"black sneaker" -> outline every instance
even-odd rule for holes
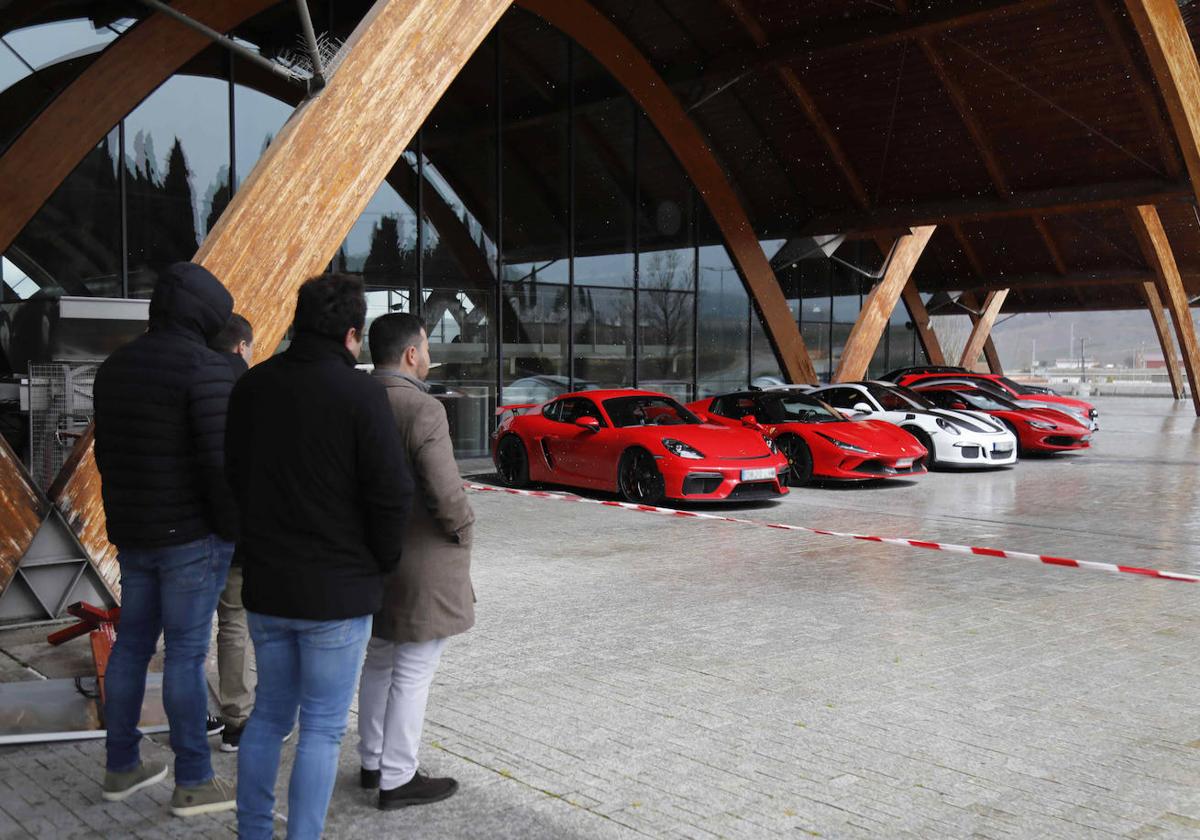
[[[378,806],[380,810],[393,810],[409,806],[434,803],[452,796],[458,789],[458,782],[452,778],[433,778],[417,772],[409,782],[399,787],[389,790],[380,789]]]
[[[370,790],[379,788],[381,780],[381,770],[369,770],[364,768],[360,768],[360,787],[366,790]]]
[[[245,724],[240,726],[226,725],[223,732],[220,747],[220,752],[233,753],[238,752],[241,738],[245,728]]]
[[[207,715],[206,720],[207,737],[212,737],[223,732],[225,728],[225,723],[220,719],[211,715]]]

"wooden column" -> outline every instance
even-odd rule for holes
[[[207,37],[160,13],[152,13],[111,44],[36,116],[0,157],[0,252],[5,250],[69,174],[121,119],[186,63],[212,43]],[[173,7],[219,31],[226,31],[275,4],[276,0],[176,0]]]
[[[1195,196],[1200,200],[1200,66],[1176,0],[1124,0],[1142,42],[1155,78],[1165,100],[1177,140],[1181,149]],[[1195,380],[1193,376],[1192,385],[1195,397]]]
[[[517,5],[539,16],[574,40],[597,60],[628,91],[664,139],[695,186],[720,231],[733,262],[762,318],[785,375],[793,382],[816,383],[816,375],[796,321],[737,195],[700,130],[688,115],[668,85],[624,33],[586,0],[515,0]]]
[[[925,352],[929,365],[946,365],[945,357],[936,334],[932,326],[930,317],[914,281],[910,277],[902,291],[902,300],[906,306],[915,328],[920,342]]]
[[[1153,323],[1168,373],[1174,399],[1179,400],[1183,398],[1184,392],[1175,345],[1167,320],[1164,316],[1162,301],[1155,282],[1145,282],[1141,286]]]
[[[980,314],[973,321],[973,329],[960,358],[959,365],[972,370],[980,355],[984,352],[989,339],[991,330],[1009,291],[1005,289],[992,291],[987,294]],[[994,373],[999,362],[998,357],[994,363],[992,359],[987,360]],[[996,354],[993,346],[992,353]]]
[[[1177,339],[1181,349],[1196,413],[1200,417],[1200,392],[1198,376],[1200,372],[1200,346],[1188,300],[1171,247],[1155,206],[1143,205],[1127,212],[1144,255],[1150,267],[1155,273],[1158,290],[1172,316]]]
[[[911,234],[902,237],[897,244],[883,278],[872,290],[865,301],[848,338],[833,378],[834,382],[858,381],[864,377],[887,322],[935,228],[933,225],[913,228]]]

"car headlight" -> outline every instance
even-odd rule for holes
[[[1034,428],[1046,430],[1053,430],[1057,428],[1055,424],[1043,421],[1035,420],[1027,420],[1028,425]]]
[[[961,431],[953,424],[944,418],[938,417],[940,418],[936,418],[936,423],[938,427],[954,435],[960,435]]]
[[[664,447],[671,454],[683,459],[695,460],[699,460],[705,457],[701,452],[687,444],[675,439],[665,438],[661,441]]]
[[[778,448],[774,440],[769,436],[763,433],[762,437],[769,450],[773,454],[778,454]]]
[[[868,454],[867,450],[861,447],[845,442],[824,434],[819,433],[821,437],[827,440],[839,448],[848,451],[860,454]]]

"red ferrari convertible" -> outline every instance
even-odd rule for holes
[[[689,404],[690,408],[717,423],[734,427],[745,424],[760,427],[773,438],[789,463],[788,484],[800,487],[814,478],[858,481],[912,476],[925,473],[928,450],[909,433],[890,423],[874,420],[851,420],[818,399],[796,390],[782,390],[737,392],[708,398]]]
[[[1068,451],[1089,448],[1092,431],[1074,417],[1056,409],[1023,407],[988,390],[961,384],[948,384],[923,386],[918,385],[913,389],[941,408],[960,410],[966,409],[986,412],[1002,421],[1017,437],[1020,454]]]
[[[537,481],[619,493],[629,501],[654,505],[666,498],[689,501],[725,501],[773,498],[788,492],[784,480],[789,465],[769,437],[759,430],[708,423],[665,394],[636,390],[595,390],[564,395],[545,404],[507,406],[498,410],[501,419],[493,438],[493,459],[501,480],[515,488]]]

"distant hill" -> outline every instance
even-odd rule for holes
[[[1014,316],[1003,316],[993,331],[993,337],[1005,368],[1028,368],[1036,341],[1036,358],[1043,364],[1051,364],[1058,358],[1072,358],[1080,356],[1080,339],[1086,339],[1086,354],[1100,364],[1127,365],[1139,348],[1151,353],[1159,353],[1160,349],[1149,313],[1143,309],[1122,311],[1039,314],[1022,314]]]

